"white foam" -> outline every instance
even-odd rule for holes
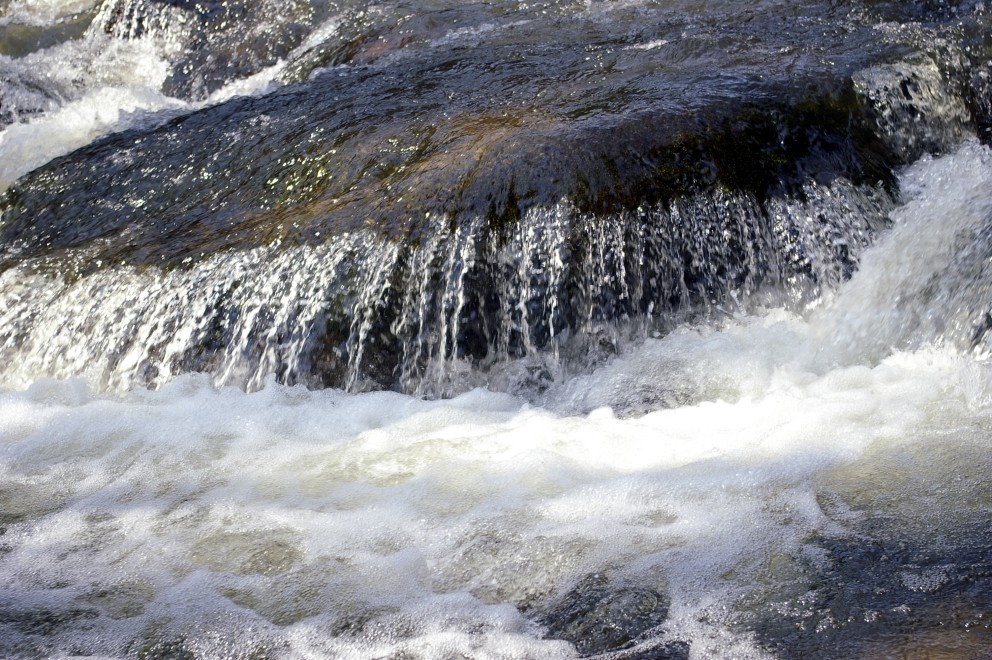
[[[799,553],[808,533],[833,525],[817,504],[818,485],[834,470],[958,428],[954,452],[977,451],[971,440],[991,418],[988,367],[948,351],[898,352],[874,367],[844,366],[817,376],[773,351],[783,322],[755,321],[729,331],[742,355],[764,353],[766,365],[758,379],[729,367],[724,375],[738,384],[735,400],[708,400],[623,421],[602,408],[586,416],[562,417],[507,396],[477,390],[448,401],[424,401],[393,393],[346,394],[269,385],[257,393],[214,389],[204,377],[183,376],[157,392],[137,391],[119,399],[88,393],[79,381],[41,381],[25,392],[0,395],[0,472],[5,493],[16,492],[20,517],[4,538],[10,547],[0,589],[25,608],[83,602],[99,614],[87,632],[65,633],[84,646],[87,635],[126,635],[162,620],[166,635],[181,634],[205,654],[217,652],[220,637],[242,629],[259,644],[285,644],[294,653],[356,657],[404,651],[506,658],[506,652],[567,658],[563,642],[537,640],[539,629],[517,609],[542,605],[590,573],[608,572],[666,591],[672,598],[670,629],[721,651],[761,655],[746,636],[730,633],[718,615],[754,579],[746,568],[769,553]],[[726,350],[719,334],[696,337],[695,357]],[[664,350],[662,340],[645,345],[641,359]],[[140,612],[120,621],[109,614],[114,608]],[[674,335],[672,345],[683,347],[692,340]]]
[[[120,42],[99,36],[77,42],[71,42],[16,60],[6,59],[4,65],[14,73],[20,72],[33,84],[44,85],[52,102],[50,110],[25,122],[10,124],[0,134],[0,190],[5,189],[21,176],[55,158],[85,145],[106,134],[163,120],[162,113],[174,113],[190,109],[188,104],[165,96],[159,91],[168,73],[168,63],[148,41]]]
[[[908,349],[944,341],[965,348],[988,305],[990,279],[983,269],[986,238],[980,234],[992,224],[992,152],[976,141],[969,141],[951,155],[938,159],[924,159],[906,171],[900,182],[909,202],[891,214],[895,225],[881,248],[868,253],[853,278],[810,319],[826,342],[823,348],[825,358],[848,363],[877,360],[895,348]]]
[[[147,88],[102,88],[55,110],[41,119],[23,124],[13,124],[0,134],[0,190],[5,189],[23,175],[55,158],[90,143],[102,135],[147,123],[150,114],[167,110],[178,110],[187,107],[182,103]]]
[[[46,26],[60,21],[64,19],[93,9],[100,4],[100,0],[11,0],[6,8],[6,12],[2,14],[5,21],[31,25]]]
[[[632,49],[643,50],[651,50],[663,47],[671,43],[665,39],[659,39],[657,40],[653,40],[640,44],[636,44],[628,47]]]

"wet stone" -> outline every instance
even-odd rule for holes
[[[348,66],[308,79],[261,98],[239,99],[180,118],[157,130],[106,138],[31,175],[4,201],[0,240],[22,242],[21,255],[105,241],[103,261],[177,264],[188,257],[282,240],[312,242],[369,223],[395,238],[435,231],[424,214],[460,221],[484,216],[492,229],[515,223],[529,209],[570,199],[583,211],[603,215],[724,186],[764,197],[783,185],[801,184],[814,171],[819,178],[887,179],[899,155],[885,153],[863,121],[863,108],[851,94],[850,76],[864,66],[895,57],[901,49],[877,42],[866,28],[821,44],[836,59],[831,67],[789,65],[789,76],[772,76],[762,54],[763,76],[755,76],[751,53],[740,62],[712,52],[704,66],[681,68],[675,52],[631,47],[666,35],[675,38],[686,19],[657,9],[665,35],[645,35],[641,22],[615,17],[594,23],[596,42],[580,49],[590,26],[580,10],[563,8],[549,32],[546,20],[523,12],[523,25],[487,31],[484,42],[452,50],[431,46],[431,38],[444,36],[438,27],[493,19],[487,13],[449,16],[454,9],[443,5],[412,25],[401,57],[383,57],[372,66]],[[727,29],[723,12],[706,18],[745,44],[766,30],[783,44],[824,38],[798,28],[791,10],[781,6],[753,26]],[[247,16],[219,24],[254,25],[273,10],[240,8]],[[203,3],[151,3],[155,8],[184,13]],[[596,60],[608,63],[595,86],[586,83]],[[213,65],[224,59],[213,46],[193,50],[209,54]],[[726,69],[717,81],[706,72]]]
[[[184,639],[181,638],[177,639],[155,639],[149,640],[138,649],[134,656],[141,660],[196,660],[196,655],[188,648]]]
[[[927,153],[936,154],[945,152],[973,132],[972,117],[965,105],[965,100],[952,92],[935,62],[922,56],[913,60],[868,68],[856,76],[856,85],[872,111],[872,116],[883,138],[895,152],[904,154],[911,161]]]
[[[0,525],[4,526],[41,518],[62,508],[67,498],[67,494],[63,493],[53,492],[44,488],[28,484],[8,483],[0,487]]]
[[[274,532],[261,531],[257,532],[219,532],[205,537],[192,546],[191,557],[193,563],[217,572],[228,572],[238,575],[250,575],[275,576],[286,572],[301,559],[302,553],[291,541]]]
[[[807,592],[799,597],[770,607],[750,626],[779,658],[817,657],[828,658],[871,657],[868,648],[922,645],[932,635],[944,636],[937,647],[970,646],[992,639],[992,628],[987,618],[987,608],[992,605],[992,565],[987,551],[977,548],[945,548],[938,552],[912,541],[883,541],[868,539],[820,539],[816,542],[828,551],[826,568],[811,569]],[[973,657],[965,653],[959,657]]]
[[[616,660],[689,660],[691,646],[685,641],[675,641],[658,644],[645,644],[640,648],[614,654],[610,656]]]
[[[85,625],[84,622],[99,618],[98,610],[87,608],[55,609],[43,608],[22,608],[14,606],[0,608],[0,625],[9,625],[24,635],[49,636],[55,635],[69,628],[77,628]]]
[[[86,31],[93,17],[92,12],[80,12],[52,25],[40,26],[15,23],[0,23],[0,55],[16,58],[47,48],[55,46],[66,41],[82,37]]]
[[[612,585],[606,575],[594,574],[584,579],[541,616],[539,620],[547,629],[546,637],[570,641],[582,655],[592,655],[622,649],[635,643],[640,636],[662,624],[667,617],[669,604],[667,597],[651,588]]]
[[[277,626],[285,626],[294,624],[320,613],[321,591],[316,585],[296,585],[290,576],[284,576],[277,584],[251,588],[223,588],[220,593],[239,606],[252,610]]]
[[[152,600],[155,594],[153,586],[147,583],[134,581],[117,584],[106,587],[95,588],[78,599],[84,602],[102,608],[112,619],[125,619],[140,616],[144,611],[146,604]]]

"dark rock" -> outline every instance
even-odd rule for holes
[[[631,645],[645,633],[661,625],[667,617],[669,602],[664,595],[652,589],[641,587],[612,585],[604,575],[593,574],[580,582],[540,617],[540,622],[547,627],[547,637],[572,642],[581,655],[592,655],[621,649]],[[648,657],[678,657],[661,655]]]
[[[181,638],[177,639],[155,639],[149,640],[138,649],[135,655],[139,660],[196,660],[197,656],[187,647],[184,639]]]
[[[614,654],[610,656],[616,660],[689,660],[691,645],[683,641],[676,641],[652,645],[650,643],[643,645],[646,648],[640,648],[629,651]]]
[[[164,365],[155,346],[127,377],[148,385],[181,371],[210,371],[234,354],[244,354],[249,369],[271,369],[281,381],[352,387],[395,387],[425,394],[451,393],[434,367],[454,360],[488,366],[550,347],[578,363],[600,361],[622,348],[622,324],[661,324],[678,314],[708,313],[735,291],[746,297],[761,287],[782,287],[800,303],[852,273],[896,196],[894,170],[926,150],[936,150],[983,125],[982,95],[968,91],[987,53],[977,36],[988,19],[978,11],[945,25],[939,11],[926,23],[879,39],[878,16],[811,1],[774,4],[759,13],[745,7],[695,9],[652,5],[630,15],[625,8],[555,1],[538,5],[437,3],[408,12],[404,6],[342,7],[339,28],[323,42],[293,49],[298,37],[271,37],[291,50],[286,76],[300,81],[261,98],[241,98],[175,119],[156,129],[115,134],[31,172],[0,196],[0,271],[25,264],[71,285],[107,268],[191,272],[209,258],[261,249],[277,254],[302,247],[350,250],[357,234],[372,247],[365,258],[356,250],[325,292],[326,306],[317,320],[264,328],[277,309],[260,313],[251,337],[270,336],[275,346],[237,345],[231,330],[248,312],[237,303],[240,281],[218,283],[191,344]],[[217,80],[254,70],[279,54],[250,46],[258,58],[241,69],[227,42],[270,22],[271,4],[122,0],[101,12],[100,25],[128,34],[157,27],[201,46],[183,52],[211,61],[179,66],[177,83],[208,91]],[[920,32],[973,43],[971,50],[919,55]],[[112,370],[129,347],[129,338],[105,337],[92,350]],[[293,5],[280,13],[288,30],[315,22],[317,9]],[[0,334],[0,345],[24,346],[37,329],[27,326]],[[303,348],[261,368],[253,362],[286,346]],[[521,386],[539,393],[549,380],[536,371]],[[926,60],[943,64],[910,70],[899,64]],[[535,224],[541,240],[523,240]],[[816,186],[833,190],[817,201]]]
[[[849,79],[856,70],[899,54],[899,46],[869,43],[867,31],[838,36],[824,45],[837,59],[830,68],[803,61],[783,77],[765,62],[759,73],[745,50],[742,63],[713,52],[704,66],[676,68],[668,48],[637,49],[639,25],[608,22],[589,28],[580,15],[563,14],[551,36],[538,21],[500,30],[480,47],[434,48],[422,42],[439,29],[428,29],[402,49],[406,55],[375,66],[342,68],[264,98],[240,99],[184,117],[150,133],[128,132],[91,145],[27,176],[0,200],[2,244],[18,243],[22,257],[101,241],[101,261],[168,264],[224,249],[245,248],[277,240],[324,241],[336,233],[371,224],[390,236],[415,238],[435,229],[424,217],[463,219],[485,216],[494,229],[512,223],[529,209],[569,199],[582,213],[610,214],[717,188],[746,192],[762,198],[814,178],[825,182],[842,175],[856,182],[892,181],[891,168],[903,161],[875,135]],[[745,44],[754,32],[791,44],[812,38],[784,11],[727,37]],[[601,32],[585,48],[568,41],[588,29]],[[191,49],[221,59],[214,47]],[[664,37],[685,25],[664,25]],[[585,80],[603,68],[595,87]],[[445,9],[434,20],[449,19]]]
[[[26,635],[49,636],[54,635],[70,627],[85,627],[85,621],[96,619],[100,616],[98,610],[82,608],[62,609],[36,608],[7,607],[0,609],[0,624],[10,625],[20,632]]]

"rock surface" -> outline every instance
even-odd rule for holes
[[[130,302],[154,289],[167,296],[166,278],[191,279],[209,294],[194,319],[136,320],[154,334],[175,329],[144,348],[132,349],[133,337],[92,336],[99,319],[84,321],[90,357],[47,356],[47,364],[104,361],[104,379],[126,385],[160,383],[179,370],[210,371],[220,382],[256,388],[265,374],[308,385],[404,389],[438,395],[486,382],[486,376],[451,385],[457,360],[482,371],[545,350],[581,365],[615,352],[630,323],[662,330],[681,315],[717,310],[729,300],[744,308],[758,291],[781,291],[800,304],[851,274],[896,197],[894,169],[927,152],[940,152],[963,137],[987,130],[990,115],[984,64],[992,52],[984,6],[871,3],[852,7],[800,2],[638,5],[566,2],[355,6],[295,3],[249,61],[230,50],[271,20],[268,4],[130,1],[105,4],[93,25],[133,39],[155,28],[187,45],[168,83],[192,98],[208,93],[216,81],[278,63],[285,86],[263,97],[238,98],[172,120],[157,129],[114,134],[26,175],[0,197],[0,270],[21,269],[63,281],[66,318],[48,324],[67,327],[94,310],[84,283],[103,270],[110,280],[134,282],[133,270],[157,281],[120,294]],[[299,287],[274,295],[293,268],[281,263],[322,259],[335,267],[310,277],[305,299]],[[19,327],[17,319],[38,315],[28,303],[0,342],[11,361],[38,325]],[[555,374],[542,357],[527,372]],[[257,269],[219,282],[218,272]],[[146,314],[167,309],[164,299],[150,302]],[[147,353],[124,360],[119,351]]]

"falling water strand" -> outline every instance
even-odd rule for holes
[[[459,335],[459,321],[465,302],[465,276],[474,266],[477,250],[476,241],[481,232],[481,221],[461,223],[450,236],[443,274],[443,290],[439,308],[440,322],[433,339],[434,345],[424,381],[418,388],[418,393],[431,394],[422,388],[427,384],[442,388],[434,394],[449,395],[454,393],[449,382],[455,374],[458,363]]]
[[[432,306],[436,303],[433,283],[436,273],[434,264],[447,241],[450,225],[446,222],[441,224],[446,230],[428,234],[412,251],[408,259],[409,279],[405,287],[401,309],[391,328],[393,335],[402,339],[403,353],[400,369],[400,382],[414,384],[422,380],[425,362],[430,358],[432,347],[431,335]]]
[[[517,300],[516,308],[522,317],[524,349],[529,354],[535,353],[537,348],[529,330],[532,325],[542,328],[549,338],[553,347],[557,350],[556,327],[562,323],[558,313],[559,304],[564,295],[561,287],[567,278],[568,258],[566,251],[568,228],[575,212],[563,203],[549,210],[531,213],[519,224],[512,241],[502,249],[504,261],[513,258],[514,254],[522,255],[515,271],[515,277],[505,280],[517,289],[510,293],[508,298]],[[531,317],[532,310],[536,313]]]
[[[381,314],[390,290],[390,278],[396,268],[400,252],[399,244],[386,244],[383,249],[377,250],[366,241],[363,252],[363,258],[358,260],[352,265],[359,283],[354,295],[356,299],[353,309],[351,328],[347,344],[348,358],[348,372],[345,389],[349,391],[358,391],[363,389],[365,385],[362,380],[362,366],[370,334],[377,319]]]
[[[440,229],[404,246],[364,230],[335,236],[318,245],[278,245],[215,254],[189,266],[166,269],[107,265],[84,277],[58,275],[62,267],[45,259],[23,262],[0,275],[0,357],[16,366],[4,375],[15,386],[39,377],[87,374],[112,391],[160,385],[187,371],[208,371],[216,384],[258,389],[270,374],[287,383],[333,384],[353,390],[394,387],[427,396],[447,396],[487,382],[486,373],[522,359],[546,375],[584,369],[657,328],[664,330],[689,313],[713,314],[727,303],[748,310],[767,291],[778,291],[802,306],[844,280],[884,220],[888,207],[884,193],[863,192],[839,180],[829,187],[809,185],[803,199],[772,200],[764,210],[751,197],[708,193],[656,207],[601,218],[584,216],[568,203],[530,211],[499,234],[480,218],[455,225],[442,216],[431,221]],[[80,252],[73,263],[88,262]]]
[[[135,39],[146,37],[168,38],[178,44],[182,40],[182,36],[177,30],[177,26],[182,26],[186,21],[186,14],[178,5],[162,2],[149,2],[145,0],[106,0],[91,24],[91,30],[107,33],[121,39]]]

